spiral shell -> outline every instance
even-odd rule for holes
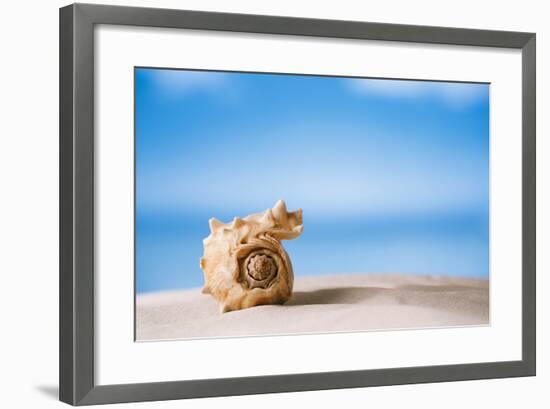
[[[230,223],[225,224],[214,218],[209,220],[211,234],[203,240],[204,254],[200,261],[200,266],[204,273],[205,283],[203,293],[212,295],[221,305],[222,313],[267,304],[282,304],[291,297],[293,284],[293,270],[289,256],[280,241],[297,238],[303,230],[301,209],[289,213],[283,200],[279,200],[272,209],[242,218],[236,218]]]

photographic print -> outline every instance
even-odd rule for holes
[[[489,325],[489,83],[477,83],[266,73],[135,67],[135,336],[137,341],[413,329]]]

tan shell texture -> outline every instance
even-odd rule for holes
[[[281,244],[281,240],[289,240],[297,238],[303,231],[302,213],[301,209],[289,213],[283,200],[279,200],[272,209],[242,218],[237,217],[230,223],[225,224],[214,218],[209,220],[211,234],[203,240],[204,254],[200,261],[200,266],[204,273],[205,285],[202,291],[205,294],[210,294],[220,303],[222,313],[267,304],[283,304],[291,297],[293,285],[293,270],[289,256]]]

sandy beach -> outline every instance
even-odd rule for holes
[[[347,275],[309,276],[296,278],[293,298],[283,306],[263,306],[222,314],[217,303],[211,296],[201,294],[200,289],[140,294],[136,299],[136,340],[151,340],[286,334],[443,327],[452,326],[489,325],[489,280],[462,278],[403,275],[352,274]]]

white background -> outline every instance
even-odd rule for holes
[[[96,287],[95,329],[96,333],[96,383],[113,384],[334,371],[513,360],[521,358],[521,54],[507,49],[446,46],[306,38],[124,27],[101,26],[96,29],[95,125],[96,149],[95,277]],[[189,342],[133,343],[134,258],[133,251],[133,208],[134,204],[133,155],[134,147],[133,114],[134,103],[133,66],[153,66],[262,71],[403,78],[421,78],[490,82],[491,129],[490,248],[491,325],[474,328],[429,329],[306,335],[287,337],[252,337],[221,340],[206,339]],[[251,350],[273,352],[259,360],[241,360]],[[321,351],[334,349],[336,345],[341,349],[338,353],[320,355]]]
[[[0,183],[2,194],[0,202],[0,270],[3,278],[0,302],[2,322],[0,357],[1,406],[40,408],[62,406],[55,399],[57,384],[57,340],[58,196],[58,46],[58,7],[66,3],[55,1],[3,2],[0,10],[4,18],[1,26],[0,105],[2,114],[0,122]],[[251,408],[261,405],[266,408],[303,406],[332,407],[344,405],[351,407],[382,407],[463,408],[468,406],[510,408],[525,406],[536,408],[547,407],[549,402],[550,362],[544,343],[548,344],[550,302],[542,296],[550,290],[544,271],[549,271],[550,249],[546,241],[549,233],[550,222],[542,210],[550,205],[550,184],[542,184],[550,174],[550,166],[543,158],[550,158],[550,145],[541,137],[548,132],[548,120],[543,117],[543,109],[550,94],[548,83],[542,74],[550,57],[548,15],[542,8],[543,2],[531,1],[514,2],[509,5],[501,1],[462,1],[458,2],[418,1],[389,1],[369,4],[342,0],[325,4],[282,0],[258,2],[233,0],[229,2],[204,0],[200,1],[149,1],[115,2],[122,4],[325,18],[515,30],[537,32],[538,134],[538,376],[534,378],[497,380],[345,390],[196,400],[192,401],[133,404],[137,407],[172,407],[213,408],[217,406]]]

